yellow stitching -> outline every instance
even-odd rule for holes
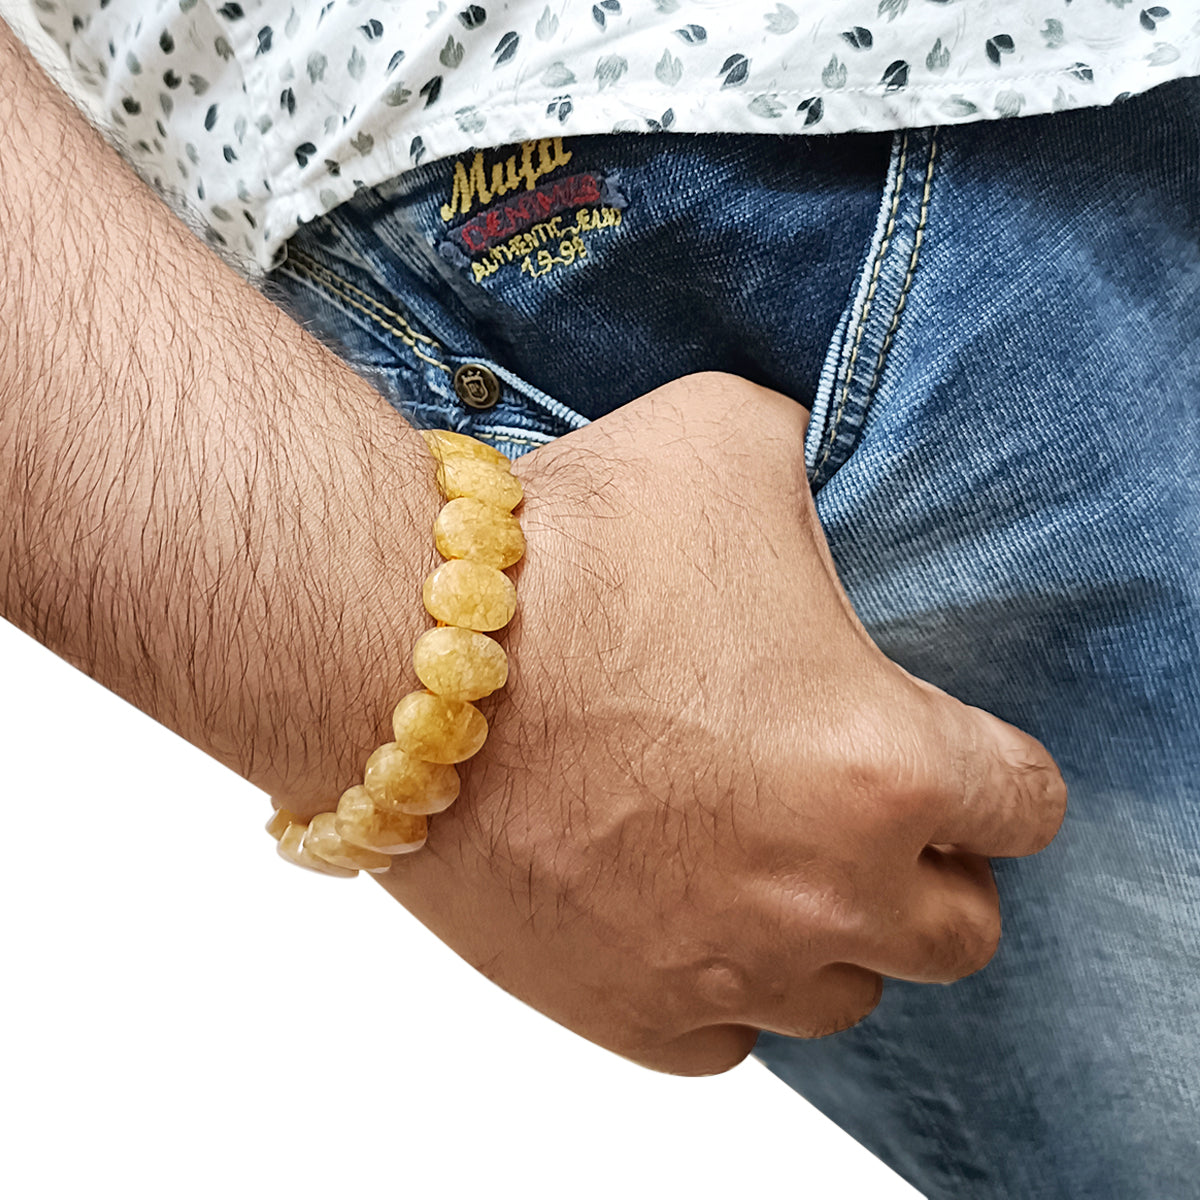
[[[895,220],[905,175],[908,146],[908,131],[902,135],[901,153],[897,168],[897,174],[887,226],[873,265],[871,280],[856,330],[852,352],[847,366],[835,419],[830,431],[824,455],[815,468],[814,475],[821,471],[831,454],[844,413],[863,334],[872,305],[883,261],[895,229]]]
[[[891,342],[906,304],[906,300],[915,274],[928,216],[932,180],[937,150],[936,129],[932,135],[929,159],[926,173],[919,217],[907,272],[896,309],[882,345],[868,393],[872,393],[878,383]]]
[[[359,296],[373,306],[397,321],[412,338],[438,349],[444,349],[435,339],[419,332],[410,325],[403,315],[389,308],[364,291],[358,288],[332,270],[313,260],[300,251],[296,256],[310,272],[321,272],[335,280],[338,285]]]
[[[322,272],[336,280],[339,285],[364,299],[373,306],[394,319],[415,339],[439,349],[443,349],[436,340],[415,330],[401,314],[389,308],[364,291],[358,288],[329,268],[317,262],[302,252],[295,252],[295,258],[302,260],[308,270]]]
[[[412,350],[413,354],[424,361],[441,369],[448,374],[453,374],[447,365],[426,354],[400,329],[391,325],[376,314],[343,293],[339,292],[337,288],[300,263],[296,262],[294,258],[289,258],[288,268],[309,276],[317,284],[334,294],[338,299],[363,313],[399,339]]]

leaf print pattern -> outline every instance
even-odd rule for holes
[[[774,12],[766,14],[766,25],[769,32],[780,35],[789,33],[796,28],[799,18],[795,11],[782,3],[778,3]]]
[[[722,88],[739,86],[745,82],[749,75],[749,61],[744,55],[736,53],[729,56],[718,70],[724,77]]]
[[[576,76],[561,60],[551,64],[542,75],[541,80],[543,84],[549,87],[561,87],[576,83]]]
[[[611,55],[600,59],[596,65],[595,76],[601,89],[615,85],[628,70],[628,62],[623,56]]]
[[[1151,53],[1146,56],[1146,62],[1152,66],[1166,65],[1176,61],[1181,56],[1177,47],[1166,43],[1157,43]]]
[[[951,56],[949,50],[944,47],[940,37],[931,49],[925,60],[926,68],[932,73],[945,71],[949,65]]]
[[[553,38],[558,29],[559,21],[557,16],[553,14],[548,6],[544,10],[535,27],[535,35],[541,41],[548,41]]]
[[[1014,52],[1015,46],[1012,37],[1006,34],[997,34],[987,40],[985,49],[988,58],[994,65],[1000,65],[1002,56]]]
[[[1059,48],[1065,41],[1063,24],[1059,19],[1047,18],[1041,32],[1047,47],[1051,49]]]
[[[592,16],[594,21],[602,30],[606,28],[609,14],[619,15],[621,10],[620,0],[600,0],[592,8]]]
[[[802,101],[797,108],[797,113],[803,113],[805,126],[815,125],[822,119],[824,112],[824,101],[819,97],[812,97]]]
[[[832,89],[838,89],[845,86],[848,76],[848,68],[838,60],[835,54],[823,70],[821,79],[825,87]]]
[[[761,95],[754,98],[749,105],[749,111],[757,116],[773,120],[782,116],[783,106],[775,95]]]
[[[1181,75],[1200,75],[1200,0],[1105,0],[1021,0],[977,6],[952,0],[840,0],[835,23],[817,0],[507,0],[317,0],[311,5],[284,0],[159,0],[156,12],[148,0],[34,0],[51,36],[71,47],[69,58],[87,86],[110,95],[109,116],[142,174],[166,190],[182,188],[209,223],[213,245],[233,247],[268,268],[296,224],[395,173],[395,146],[410,166],[518,136],[532,139],[620,131],[827,133],[1015,117],[1119,100]],[[140,19],[123,26],[115,13],[140,2]]]
[[[655,76],[658,81],[667,86],[672,87],[679,83],[683,73],[683,68],[681,59],[672,56],[670,50],[664,50],[662,57],[655,68]]]
[[[512,59],[516,53],[519,43],[519,34],[510,31],[503,36],[493,52],[496,57],[495,67],[498,67]]]

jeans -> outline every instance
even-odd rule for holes
[[[1036,735],[1058,760],[1070,788],[1070,811],[1057,841],[1035,858],[995,861],[1004,925],[1000,951],[985,970],[947,987],[889,981],[877,1011],[851,1031],[811,1042],[763,1033],[754,1054],[926,1195],[946,1199],[1200,1197],[1200,80],[1182,80],[1106,108],[964,126],[816,139],[645,134],[576,139],[531,150],[559,163],[534,189],[500,192],[512,146],[465,159],[456,197],[454,161],[434,162],[355,199],[299,232],[272,284],[277,298],[363,372],[415,423],[464,429],[518,455],[674,377],[704,368],[732,371],[789,394],[814,410],[805,450],[818,508],[841,579],[876,643],[906,669]],[[499,401],[488,409],[465,403],[458,368],[494,373]]]

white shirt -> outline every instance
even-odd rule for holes
[[[1142,7],[1139,0],[542,0],[484,0],[479,4],[418,0],[33,0],[41,25],[62,46],[82,84],[97,91],[126,151],[146,179],[208,222],[212,241],[269,268],[296,227],[348,199],[359,185],[371,186],[435,158],[526,140],[620,131],[824,133],[889,129],[1029,115],[1111,102],[1173,78],[1200,74],[1200,0]]]

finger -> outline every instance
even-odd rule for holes
[[[788,989],[775,1000],[756,1006],[747,1017],[759,1028],[787,1036],[811,1038],[822,1037],[848,1029],[868,1016],[878,1004],[882,995],[883,981],[878,973],[850,963],[832,963],[820,969],[801,984]]]
[[[723,1024],[695,1029],[661,1046],[616,1052],[644,1067],[666,1073],[685,1076],[704,1076],[722,1073],[740,1064],[753,1050],[759,1031],[747,1025]]]
[[[855,954],[855,962],[886,977],[925,983],[948,983],[980,970],[994,955],[1000,940],[1000,915],[996,885],[987,858],[963,852],[928,847],[915,865],[915,876],[908,903],[901,906],[894,919],[874,927],[871,943]]]
[[[947,844],[990,857],[1014,857],[1036,853],[1050,843],[1060,827],[1066,812],[1066,786],[1050,754],[1036,739],[980,709],[965,706],[947,697],[949,704],[943,708],[942,727],[947,740],[946,755],[939,772],[941,802],[929,843]]]

